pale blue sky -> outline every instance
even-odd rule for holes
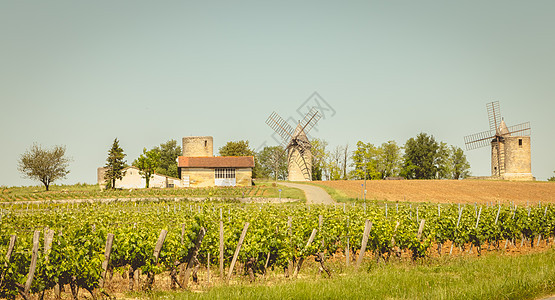
[[[0,185],[27,185],[36,183],[22,177],[16,168],[19,155],[35,142],[48,146],[64,144],[73,160],[68,178],[58,183],[96,182],[96,167],[104,165],[113,138],[118,137],[130,163],[145,147],[149,148],[168,140],[190,135],[214,135],[215,150],[230,140],[247,139],[255,149],[265,142],[273,145],[272,130],[264,122],[273,109],[285,118],[296,115],[296,109],[316,90],[337,113],[322,120],[313,135],[328,141],[332,147],[349,143],[352,149],[358,140],[377,144],[394,139],[399,145],[422,131],[431,134],[440,140],[463,148],[463,136],[489,129],[485,103],[500,100],[502,114],[509,126],[530,120],[532,127],[532,172],[541,181],[555,174],[554,148],[555,1],[252,1],[230,2],[190,1],[4,1],[0,2],[0,94],[2,113],[0,120],[2,145]],[[474,175],[490,175],[489,148],[466,152]]]

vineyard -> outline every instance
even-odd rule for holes
[[[282,187],[276,187],[270,183],[262,182],[254,186],[246,187],[220,187],[198,188],[137,189],[125,190],[120,189],[112,190],[100,190],[98,185],[93,185],[79,184],[71,186],[51,186],[52,190],[47,192],[41,187],[0,187],[0,202],[37,201],[62,200],[91,199],[122,199],[137,198],[141,199],[152,198],[235,198],[268,197],[275,198],[280,196],[279,189],[284,189],[281,196],[299,199],[303,198],[302,192]]]
[[[299,277],[313,265],[302,262],[314,259],[323,276],[331,277],[337,274],[329,265],[332,260],[345,259],[346,267],[355,268],[371,263],[387,263],[392,260],[415,260],[432,255],[453,256],[472,252],[480,254],[485,251],[502,251],[512,248],[545,246],[553,243],[552,239],[555,234],[555,208],[551,205],[518,206],[439,204],[355,204],[328,206],[296,204],[243,204],[219,202],[194,203],[182,201],[46,204],[31,206],[6,205],[1,209],[0,246],[0,298],[65,295],[75,298],[112,296],[121,286],[114,286],[110,283],[121,274],[128,280],[123,290],[146,290],[158,288],[156,278],[169,278],[171,288],[188,289],[189,277],[196,281],[198,269],[212,269],[212,279],[233,283],[234,277],[254,281],[270,270],[291,278]]]

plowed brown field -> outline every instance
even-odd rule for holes
[[[483,203],[492,202],[524,204],[531,203],[555,203],[555,182],[519,182],[476,180],[368,180],[366,184],[367,194],[366,198],[372,200],[423,202],[458,203]],[[313,183],[333,188],[351,198],[361,198],[363,179],[354,181],[317,181]]]

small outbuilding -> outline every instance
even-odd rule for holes
[[[196,136],[194,137],[184,137],[182,146],[183,152],[183,156],[178,156],[178,173],[181,180],[182,186],[199,187],[222,186],[252,186],[252,171],[254,167],[254,156],[227,156],[213,157],[213,138],[209,136]]]
[[[125,172],[123,178],[115,180],[115,188],[127,189],[131,189],[146,188],[146,179],[139,173],[139,169],[133,166],[129,166],[123,170]],[[159,174],[153,174],[149,182],[149,186],[155,188],[161,188],[184,187],[181,179]],[[104,178],[106,168],[100,167],[102,168],[98,168],[97,175],[97,179],[98,183],[101,187],[105,187],[107,182]]]

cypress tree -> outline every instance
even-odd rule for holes
[[[108,181],[109,186],[113,189],[115,188],[115,183],[116,179],[122,179],[125,174],[126,173],[122,170],[127,166],[124,157],[127,155],[123,153],[123,149],[119,146],[119,142],[116,137],[112,146],[108,152],[108,156],[107,160],[105,167],[107,168],[104,177],[104,179]]]

